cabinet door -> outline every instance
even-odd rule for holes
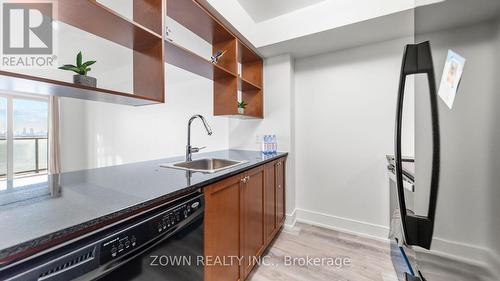
[[[221,260],[225,257],[240,257],[240,201],[241,191],[240,184],[244,175],[238,175],[204,188],[205,200],[205,219],[204,227],[205,257],[212,259],[219,257]],[[237,262],[229,266],[225,265],[205,264],[205,281],[237,281],[240,277],[240,267]]]
[[[264,195],[264,165],[248,171],[242,187],[242,193],[241,230],[242,234],[241,241],[241,252],[244,258],[242,268],[243,275],[242,279],[243,281],[252,269],[256,261],[255,257],[259,256],[262,252],[264,248]]]
[[[278,228],[284,223],[285,217],[285,158],[278,160],[275,165],[276,171],[276,196],[277,222]]]
[[[274,235],[277,228],[277,224],[276,199],[276,179],[275,181],[276,170],[275,168],[276,162],[272,162],[265,165],[265,171],[264,200],[264,228],[266,243],[270,242],[273,238]]]

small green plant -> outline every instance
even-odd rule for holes
[[[244,102],[246,101],[240,101],[242,102],[238,102],[238,108],[240,108],[245,109],[248,104],[246,103]]]
[[[87,61],[83,63],[82,62],[82,55],[81,51],[77,54],[76,61],[76,67],[75,65],[67,64],[60,67],[59,68],[59,69],[71,71],[75,72],[81,75],[86,75],[92,69],[88,67],[92,65],[97,62],[95,61]]]

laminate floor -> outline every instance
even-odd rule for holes
[[[379,241],[305,224],[298,223],[292,228],[285,228],[278,237],[265,255],[260,265],[253,270],[248,280],[253,281],[312,281],[316,280],[335,281],[398,281],[391,261],[389,244]]]

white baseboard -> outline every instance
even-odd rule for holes
[[[488,255],[488,250],[477,246],[444,239],[438,237],[434,237],[432,243],[431,248],[433,253],[437,255],[465,262],[471,264],[486,264],[486,258]]]
[[[301,209],[296,209],[294,213],[296,214],[296,221],[343,232],[352,234],[363,237],[379,240],[386,242],[388,241],[389,228],[384,226],[369,223],[335,216],[318,212]]]
[[[475,265],[482,268],[487,269],[487,268],[492,269],[490,273],[494,276],[500,276],[500,257],[494,252],[486,248],[454,241],[451,241],[437,237],[434,237],[432,244],[432,248],[431,252],[436,255],[459,261],[460,262],[467,264]]]
[[[417,247],[415,251],[420,253],[420,254],[425,261],[430,264],[438,265],[442,268],[448,268],[445,270],[452,270],[457,272],[464,271],[468,272],[478,278],[477,280],[488,281],[497,281],[500,274],[500,258],[492,251],[490,249],[479,246],[443,239],[436,236],[433,240],[431,247],[431,251],[427,251]]]
[[[297,208],[292,214],[288,215],[285,223],[287,227],[293,227],[296,222],[304,223],[351,234],[363,237],[374,239],[381,241],[388,242],[388,238],[389,228],[384,226],[346,218],[339,217],[323,213]],[[443,239],[436,237],[433,241],[431,254],[443,257],[479,267],[484,269],[489,268],[493,270],[491,273],[492,276],[500,276],[500,256],[489,249],[468,244]]]
[[[489,250],[488,253],[488,255],[486,259],[486,264],[489,266],[487,267],[493,270],[491,272],[492,276],[500,277],[500,258],[499,254]]]
[[[290,214],[286,214],[285,224],[285,228],[286,227],[292,228],[291,227],[295,226],[296,222],[296,210],[298,209],[294,209],[292,213]]]

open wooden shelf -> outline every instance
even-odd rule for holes
[[[241,69],[242,67],[241,75],[242,79],[262,89],[263,79],[263,60],[249,48],[240,41],[238,39],[238,62],[241,63]]]
[[[58,12],[57,19],[63,22],[105,39],[106,39],[133,50],[142,50],[146,49],[157,41],[162,39],[161,29],[156,32],[136,22],[128,19],[94,0],[71,0],[69,1],[58,1]]]
[[[58,96],[131,105],[144,105],[160,103],[164,102],[164,77],[163,38],[162,33],[165,7],[162,0],[155,0],[133,1],[133,20],[128,19],[94,0],[62,0],[57,2],[56,6],[58,10],[53,19],[60,21],[97,36],[133,50],[133,94],[120,92],[115,90],[90,87],[56,80],[5,71],[0,71],[0,89],[4,90],[37,94]],[[79,50],[74,50],[76,54]]]
[[[60,0],[58,4],[57,20],[63,22],[112,42],[133,50],[133,94],[98,88],[87,87],[70,83],[4,71],[0,71],[0,87],[6,90],[35,93],[135,105],[143,105],[165,102],[164,66],[166,62],[214,81],[214,115],[220,115],[263,118],[263,60],[243,43],[216,18],[195,0],[133,0],[133,19],[128,19],[94,0]],[[227,51],[216,64],[175,43],[164,40],[163,34],[165,14],[211,44],[213,54],[220,50]],[[243,116],[237,113],[238,91],[241,91],[243,99],[248,105]],[[238,75],[238,61],[242,66],[241,78]]]
[[[263,61],[261,57],[256,54],[238,39],[237,46],[237,62],[241,64],[241,72],[238,78],[238,88],[241,92],[242,100],[248,104],[245,110],[245,115],[254,118],[263,118]]]
[[[159,35],[163,35],[163,31],[164,13],[165,15],[163,2],[165,0],[144,0],[136,1],[138,0],[133,0],[133,14],[134,22],[138,23],[142,26],[147,28],[151,30],[155,33]]]
[[[89,100],[115,103],[135,106],[161,103],[163,100],[157,100],[146,97],[141,97],[136,95],[124,93],[106,89],[89,87],[66,82],[10,72],[4,71],[0,71],[0,89],[8,91],[28,93],[35,93],[41,95],[51,95],[74,98]]]
[[[259,86],[250,81],[245,80],[243,77],[238,77],[238,90],[241,91],[248,91],[257,90],[261,90],[261,86]]]
[[[241,114],[229,115],[227,116],[235,119],[244,119],[242,120],[251,119],[262,119],[262,117],[258,116],[247,115],[245,112],[245,114]]]
[[[238,49],[239,47],[238,54],[238,61],[244,64],[245,63],[257,61],[261,61],[263,59],[259,56],[243,43],[240,40],[238,43]]]
[[[214,80],[229,77],[236,77],[236,74],[216,64],[214,64],[210,61],[179,45],[173,42],[166,40],[165,43],[165,62],[194,73],[204,77],[208,79]]]
[[[242,91],[242,100],[246,102],[248,104],[245,109],[245,115],[250,116],[256,118],[263,118],[263,95],[262,90],[258,89],[260,90],[250,90]]]
[[[202,38],[209,43],[213,45],[217,43],[235,39],[235,36],[230,33],[220,22],[194,0],[167,0],[167,8],[166,6],[167,15]]]

